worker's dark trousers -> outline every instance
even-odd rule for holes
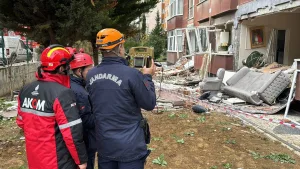
[[[103,159],[102,160],[100,156],[98,159],[98,169],[144,169],[145,162],[148,155],[147,155],[141,159],[130,162],[124,162],[112,161]]]
[[[95,155],[97,150],[95,149],[88,149],[87,152],[88,156],[87,169],[94,169],[95,163]]]

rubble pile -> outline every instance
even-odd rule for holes
[[[174,91],[181,93],[186,96],[192,96],[196,98],[199,98],[206,92],[207,96],[206,98],[200,98],[203,100],[225,106],[231,106],[238,110],[244,111],[250,113],[268,114],[272,114],[276,113],[285,108],[286,104],[286,98],[283,102],[279,100],[286,94],[278,95],[274,103],[270,104],[271,103],[266,104],[265,99],[260,105],[255,105],[242,98],[238,98],[239,94],[235,96],[226,93],[223,89],[226,85],[227,87],[226,81],[236,74],[238,72],[226,71],[225,72],[223,84],[219,91],[200,91],[199,82],[205,82],[205,79],[201,81],[198,71],[195,71],[194,66],[193,60],[189,60],[186,58],[182,58],[177,61],[175,65],[169,66],[164,66],[163,69],[158,68],[155,75],[154,80],[157,92],[158,93],[163,93],[160,89],[166,89]],[[186,98],[173,95],[169,93],[165,93],[157,99],[157,104],[158,108],[168,110],[175,110],[179,109],[183,107],[192,107],[194,103],[188,103]],[[269,76],[265,74],[270,74],[270,79],[272,79],[271,76],[273,77],[276,72],[281,71],[286,75],[291,78],[293,73],[295,69],[294,66],[287,66],[281,65],[277,63],[273,63],[259,69],[251,68],[251,71],[255,72],[259,72],[265,75],[261,76]],[[181,101],[185,101],[185,104],[180,105],[173,105],[174,98]],[[265,86],[266,90],[268,89],[268,86]],[[270,83],[271,87],[274,84]],[[283,79],[282,79],[287,81],[287,78]],[[288,85],[287,89],[291,87]],[[239,90],[235,91],[239,93]],[[273,80],[268,80],[271,82]]]

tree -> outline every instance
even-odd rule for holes
[[[166,49],[167,45],[167,38],[166,34],[161,25],[159,13],[159,11],[157,11],[156,20],[156,24],[154,29],[152,30],[148,40],[147,45],[150,46],[154,47],[154,51],[155,59],[156,59],[160,58],[161,54],[163,54]]]
[[[136,34],[139,30],[135,28],[131,23],[142,14],[147,12],[154,7],[158,0],[149,0],[145,2],[141,2],[140,0],[100,0],[89,1],[85,0],[13,0],[0,0],[0,24],[9,29],[26,33],[30,38],[46,46],[50,44],[57,43],[64,45],[71,45],[80,40],[89,40],[93,45],[94,62],[98,63],[98,51],[95,45],[96,37],[97,32],[103,28],[108,27],[116,28],[127,35],[131,35]],[[24,25],[30,27],[30,29],[24,29]]]

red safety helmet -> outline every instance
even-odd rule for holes
[[[41,65],[43,70],[48,71],[53,71],[59,66],[66,64],[71,60],[71,56],[69,51],[64,48],[63,46],[54,44],[48,47],[42,52],[41,57]]]
[[[65,49],[67,49],[71,55],[76,54],[76,48],[69,47],[65,47]]]
[[[84,53],[84,49],[82,48],[80,48],[79,52],[82,53]]]
[[[77,53],[77,49],[75,48],[73,48],[74,55],[75,54]]]
[[[74,60],[71,62],[70,63],[70,67],[72,70],[78,68],[87,66],[95,64],[94,63],[91,57],[91,56],[85,53],[77,53],[79,54],[75,54]]]

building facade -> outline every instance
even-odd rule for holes
[[[209,64],[209,73],[216,74],[216,71],[221,67],[227,70],[236,70],[242,66],[242,61],[248,57],[254,51],[258,51],[266,56],[267,61],[276,61],[282,64],[290,65],[294,59],[300,56],[300,53],[296,46],[300,46],[300,33],[298,25],[300,26],[299,9],[300,5],[298,0],[169,0],[168,7],[167,27],[168,37],[168,43],[167,62],[173,65],[180,57],[186,57],[194,60],[194,65],[196,69],[200,69],[204,61],[205,55],[210,55]]]

